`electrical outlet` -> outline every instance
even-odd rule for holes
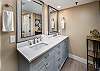
[[[10,38],[10,43],[12,43],[16,42],[16,38],[15,35],[11,35]]]

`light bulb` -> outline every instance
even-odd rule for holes
[[[61,6],[57,6],[58,9],[62,7]]]
[[[32,0],[28,0],[26,1],[30,1]]]

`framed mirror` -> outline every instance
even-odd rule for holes
[[[59,32],[58,31],[58,10],[48,5],[48,13],[49,11],[48,17],[49,21],[47,22],[49,23],[48,26],[48,34],[51,34]]]
[[[42,11],[43,7],[42,9],[43,5],[40,1],[36,0],[37,1],[33,0],[29,1],[30,0],[22,0],[21,3],[21,20],[22,18],[21,25],[21,37],[23,38],[32,36],[42,34]]]
[[[43,34],[42,33],[42,32],[43,23],[42,25],[43,20],[42,22],[43,18],[43,13],[44,3],[42,1],[38,0],[16,0],[17,4],[17,9],[16,16],[17,14],[16,18],[17,16],[16,20],[17,18],[17,24],[16,22],[17,27],[16,25],[17,31],[16,30],[17,38],[17,42],[19,42],[26,41],[26,40],[34,38],[34,36],[39,35]]]

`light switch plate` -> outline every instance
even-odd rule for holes
[[[10,43],[12,43],[16,42],[16,38],[15,35],[11,35],[10,38]]]

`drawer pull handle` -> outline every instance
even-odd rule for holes
[[[60,58],[57,60],[60,61],[62,59]]]
[[[48,64],[47,62],[46,67]]]

